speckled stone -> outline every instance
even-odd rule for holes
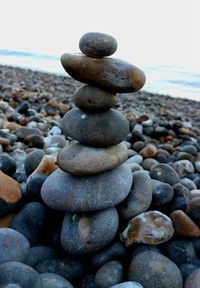
[[[127,159],[128,155],[128,150],[126,145],[122,141],[122,143],[109,147],[103,148],[95,148],[82,145],[79,143],[74,143],[60,151],[58,155],[57,160],[58,165],[62,170],[71,174],[78,175],[88,175],[103,172],[114,168],[120,165]]]
[[[88,32],[82,36],[79,42],[79,47],[81,51],[81,52],[90,57],[99,58],[107,56],[114,54],[117,49],[118,44],[114,37],[111,36],[107,34],[96,32]]]
[[[73,255],[82,255],[95,252],[99,250],[103,247],[110,243],[114,238],[117,232],[119,223],[118,214],[116,208],[110,208],[101,211],[90,214],[85,214],[83,215],[66,213],[63,221],[61,233],[61,240],[62,246],[67,253]]]
[[[1,265],[0,266],[0,283],[3,284],[7,284],[11,283],[20,285],[21,287],[28,288],[37,288],[42,287],[41,285],[41,281],[38,273],[32,268],[27,265],[24,264],[19,262],[8,262]]]
[[[155,244],[154,245],[163,243],[167,241],[172,237],[174,233],[174,229],[172,223],[172,222],[169,217],[158,211],[149,211],[138,215],[131,220],[129,221],[128,225],[121,235],[121,239],[125,244],[127,247],[135,243]]]
[[[122,264],[118,261],[110,261],[105,264],[97,271],[94,279],[95,285],[98,288],[107,288],[119,283],[122,281],[123,277],[124,270]]]
[[[65,114],[63,121],[65,128],[64,133],[74,139],[87,146],[102,147],[106,147],[110,146],[115,145],[123,141],[127,137],[129,130],[129,123],[127,119],[117,110],[111,109],[105,112],[99,113],[90,113],[84,112],[78,108],[74,108]]]
[[[0,264],[2,264],[9,261],[17,261],[22,262],[24,261],[29,249],[30,245],[28,240],[20,233],[19,232],[9,228],[0,228]]]
[[[132,281],[136,281],[142,284],[146,288],[183,288],[183,282],[181,273],[177,266],[170,260],[166,257],[156,252],[150,251],[144,252],[139,254],[133,258],[129,267],[128,275],[128,279]]]
[[[62,170],[58,169],[50,175],[44,183],[41,190],[41,195],[45,203],[52,209],[61,210],[70,212],[93,211],[112,207],[124,200],[130,191],[132,183],[132,174],[130,168],[124,164],[114,169],[101,173],[88,176],[74,176],[64,172]]]
[[[186,174],[190,174],[194,173],[194,167],[192,163],[188,160],[179,160],[174,163],[174,166],[176,170],[180,176],[180,177],[184,177]]]
[[[152,199],[152,188],[151,179],[147,173],[148,172],[142,171],[137,171],[133,173],[133,178],[132,187],[128,196],[120,205],[120,216],[124,219],[129,220],[135,216],[143,212],[147,211],[151,203]]]
[[[76,90],[72,97],[72,100],[77,107],[85,111],[92,112],[100,112],[105,111],[113,107],[117,104],[117,99],[115,95],[108,92],[97,87],[92,86],[88,85],[82,85],[81,87]]]
[[[73,287],[69,281],[68,281],[64,278],[54,273],[42,273],[41,275],[40,273],[40,278],[42,286],[42,288],[73,288]]]
[[[167,164],[165,164],[161,163],[153,167],[153,168],[150,172],[150,177],[153,179],[158,180],[162,182],[167,183],[173,186],[175,184],[179,182],[180,180],[180,178],[178,174],[172,167]]]
[[[198,269],[196,269],[192,274],[187,277],[185,281],[184,288],[197,288],[199,287],[200,279],[200,268]]]
[[[83,275],[85,269],[84,266],[83,262],[79,260],[70,258],[71,257],[66,257],[63,259],[43,260],[38,263],[35,268],[40,274],[45,273],[55,273],[71,282],[79,280]]]
[[[140,69],[133,65],[125,61],[119,59],[113,58],[94,59],[83,55],[77,54],[69,54],[67,53],[62,55],[61,62],[64,68],[69,75],[76,80],[88,84],[96,86],[109,91],[113,93],[124,93],[133,92],[141,89],[145,82],[146,78],[144,73]]]

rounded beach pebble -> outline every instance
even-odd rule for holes
[[[153,179],[158,180],[162,182],[167,183],[173,186],[175,184],[179,182],[180,180],[180,178],[178,174],[172,167],[167,164],[165,164],[161,163],[153,167],[153,168],[150,172],[150,177]]]
[[[96,273],[94,280],[96,288],[106,288],[112,286],[121,282],[123,277],[124,270],[122,264],[118,261],[109,261],[100,268]]]
[[[54,273],[42,273],[41,275],[40,273],[40,278],[42,286],[42,288],[73,288],[73,287],[69,281],[68,281],[64,278]]]
[[[105,111],[113,107],[117,104],[117,100],[115,95],[108,92],[97,87],[92,86],[88,85],[84,85],[82,86],[76,90],[72,97],[72,100],[77,107],[83,110],[90,112],[100,112]]]
[[[185,284],[184,288],[198,288],[200,284],[200,268],[198,269],[197,269],[190,275],[186,278]]]
[[[0,284],[7,284],[11,283],[20,285],[21,287],[28,288],[37,288],[42,287],[40,277],[37,271],[36,271],[32,268],[29,266],[19,262],[8,262],[1,265],[0,266]]]
[[[112,146],[104,148],[96,148],[85,146],[79,143],[74,143],[60,151],[58,155],[57,160],[58,165],[62,170],[71,174],[80,175],[88,175],[103,172],[117,167],[123,163],[128,157],[128,150],[126,145],[123,141],[122,143]]]
[[[91,32],[84,34],[81,38],[79,42],[79,47],[81,51],[81,52],[90,57],[99,58],[107,56],[114,54],[117,49],[117,41],[111,36],[103,33],[95,32]]]
[[[125,244],[126,246],[130,246],[134,243],[139,243],[152,244],[154,245],[163,243],[167,241],[172,237],[174,233],[174,229],[172,223],[172,222],[169,217],[162,213],[158,211],[149,211],[138,215],[131,220],[129,221],[128,225],[121,235],[121,240],[126,243]]]
[[[120,283],[109,288],[144,288],[140,283],[131,281],[127,281],[127,282]]]
[[[90,113],[84,112],[77,108],[75,108],[66,113],[62,121],[65,127],[65,134],[85,145],[97,147],[106,147],[114,145],[119,143],[123,141],[127,136],[129,132],[129,123],[127,119],[117,110],[111,109],[105,112],[99,113]]]
[[[112,241],[117,233],[119,222],[117,210],[114,208],[111,208],[104,210],[87,215],[87,214],[82,215],[66,213],[63,223],[62,227],[61,236],[61,242],[64,249],[68,254],[77,255],[82,255],[90,253],[94,253]]]
[[[30,246],[30,244],[28,240],[20,233],[19,232],[9,228],[0,228],[0,264],[2,264],[9,261],[16,261],[23,262],[28,253]]]
[[[170,260],[166,257],[157,252],[151,251],[147,251],[149,252],[144,252],[139,254],[133,258],[129,267],[128,275],[128,279],[132,281],[136,281],[140,283],[145,287],[152,288],[183,288],[183,282],[181,273],[177,266]]]
[[[118,59],[112,58],[108,58],[96,59],[88,57],[84,55],[76,54],[69,54],[67,53],[62,55],[61,62],[64,68],[69,75],[76,80],[94,86],[104,89],[113,93],[123,93],[134,92],[140,90],[143,86],[146,80],[145,75],[142,70],[131,64],[125,61]]]
[[[131,189],[132,181],[132,176],[131,169],[127,165],[123,164],[122,165],[114,169],[101,173],[88,176],[74,176],[64,172],[60,169],[58,169],[50,175],[44,183],[41,189],[41,196],[46,205],[53,209],[71,212],[93,211],[113,207],[125,199]]]

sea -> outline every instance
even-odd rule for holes
[[[144,66],[140,67],[145,73],[147,78],[143,91],[159,94],[165,95],[169,95],[173,97],[178,97],[196,100],[196,101],[200,101],[200,69],[195,68],[191,67],[164,65],[152,65],[148,66]],[[52,55],[42,55],[28,52],[24,52],[8,50],[0,50],[0,65],[7,65],[17,67],[26,68],[43,72],[54,73],[58,75],[62,75],[70,77],[71,76],[67,75],[60,63],[60,57]]]

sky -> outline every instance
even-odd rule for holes
[[[200,0],[102,0],[98,1],[94,0],[22,0],[0,0],[0,49],[5,49],[38,53],[43,54],[59,56],[67,52],[79,52],[78,42],[82,35],[91,31],[109,34],[115,37],[118,42],[118,49],[113,57],[121,58],[139,66],[150,65],[173,65],[186,66],[196,68],[200,70],[200,39],[199,35],[200,21],[199,13],[200,9]]]

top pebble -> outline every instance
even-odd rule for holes
[[[85,34],[81,37],[81,38],[79,42],[79,47],[82,53],[83,53],[89,57],[96,58],[100,58],[104,57],[109,56],[115,53],[116,50],[118,45],[116,40],[111,36],[106,34],[95,32],[90,32]]]

